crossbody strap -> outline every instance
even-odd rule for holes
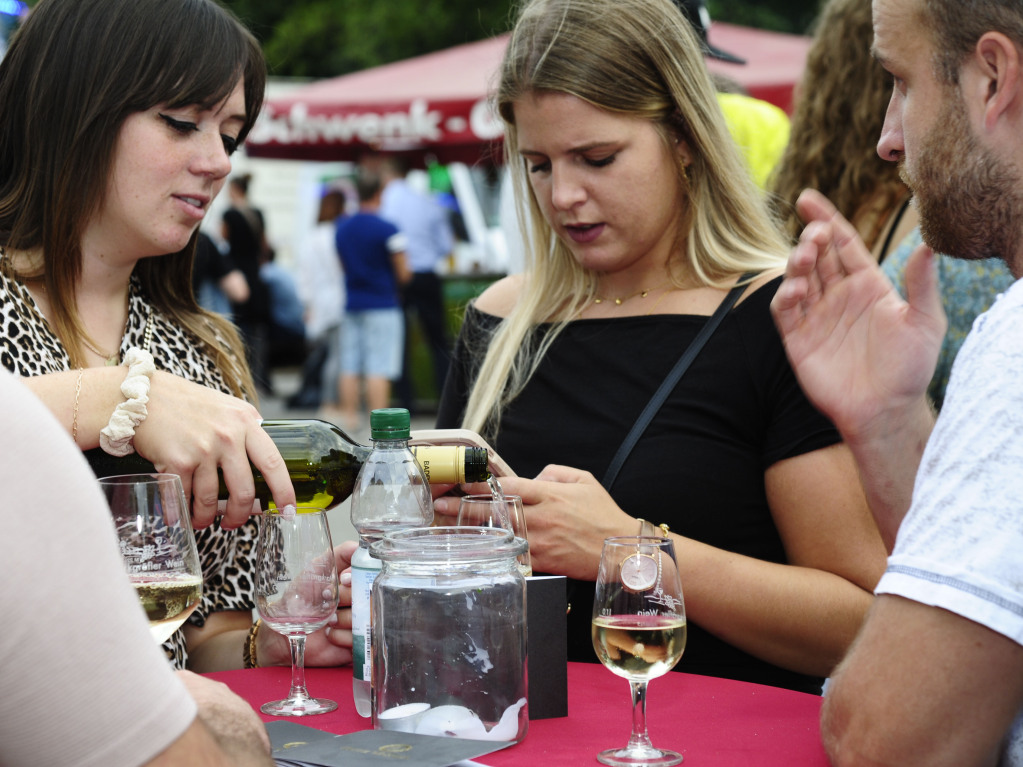
[[[628,456],[667,397],[676,386],[687,369],[748,285],[743,283],[754,274],[749,272],[741,277],[738,285],[731,290],[698,334],[689,345],[653,395],[628,433],[608,467],[602,482],[603,487],[609,491]]]

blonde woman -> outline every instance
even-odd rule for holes
[[[833,427],[808,404],[794,378],[768,311],[786,258],[786,245],[730,139],[696,41],[685,19],[669,0],[535,0],[524,7],[503,60],[496,100],[506,126],[506,154],[524,220],[530,220],[526,271],[493,284],[468,309],[437,419],[440,427],[462,426],[484,433],[521,477],[502,480],[506,492],[523,495],[535,570],[570,576],[569,658],[595,661],[590,636],[592,589],[604,537],[637,534],[645,520],[668,527],[680,560],[690,622],[688,646],[680,670],[736,678],[816,692],[856,634],[884,564],[884,549],[866,506],[852,460]],[[731,289],[739,283],[743,293],[644,432],[608,491],[598,481],[654,391]],[[436,510],[453,515],[457,499],[440,498]]]

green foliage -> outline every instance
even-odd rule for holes
[[[334,76],[493,36],[509,30],[518,0],[286,0],[218,0],[241,18],[263,44],[272,75],[316,78]],[[712,19],[731,23],[798,34],[806,34],[823,0],[706,0]],[[30,7],[39,0],[27,0]]]
[[[519,0],[289,0],[220,0],[240,17],[263,43],[271,73],[278,76],[328,77],[372,67],[507,32]],[[714,20],[805,35],[823,0],[708,0],[708,9]]]
[[[306,3],[303,13],[292,13],[282,18],[263,45],[271,74],[298,77],[322,77],[356,68],[347,54],[347,49],[336,42],[344,38],[345,28],[329,0]]]
[[[221,0],[245,21],[262,42],[271,72],[279,76],[324,77],[347,73],[485,38],[504,32],[509,28],[511,0],[310,0],[282,3],[278,0]]]
[[[712,19],[752,27],[795,34],[807,34],[811,24],[816,17],[824,0],[750,0],[746,2],[736,2],[732,0],[707,0],[707,6]]]

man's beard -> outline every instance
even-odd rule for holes
[[[971,260],[994,257],[1012,259],[1020,243],[1020,221],[1023,216],[1020,181],[1015,169],[999,161],[980,145],[971,131],[961,97],[948,98],[945,108],[921,143],[915,168],[910,176],[904,161],[899,165],[902,178],[914,193],[923,240],[936,252]]]

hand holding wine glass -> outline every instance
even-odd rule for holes
[[[99,482],[110,508],[126,570],[149,620],[151,633],[158,643],[163,643],[179,628],[198,605],[202,592],[202,573],[188,509],[180,479],[177,475],[153,473],[123,475],[100,478]]]
[[[299,507],[292,512],[268,511],[260,516],[257,552],[257,609],[262,620],[270,628],[288,638],[291,651],[292,681],[288,698],[263,704],[260,709],[263,713],[279,716],[302,716],[330,712],[338,707],[335,701],[309,697],[305,684],[304,661],[306,636],[324,627],[337,608],[339,600],[338,574],[325,510],[313,507]]]
[[[668,538],[648,537],[614,537],[604,542],[596,585],[593,609],[592,641],[599,659],[612,672],[629,680],[632,689],[633,731],[625,748],[605,750],[596,756],[601,763],[618,767],[674,766],[682,761],[681,753],[653,748],[646,728],[646,687],[649,680],[669,672],[681,657],[686,642],[686,620],[680,580],[672,542]]]

